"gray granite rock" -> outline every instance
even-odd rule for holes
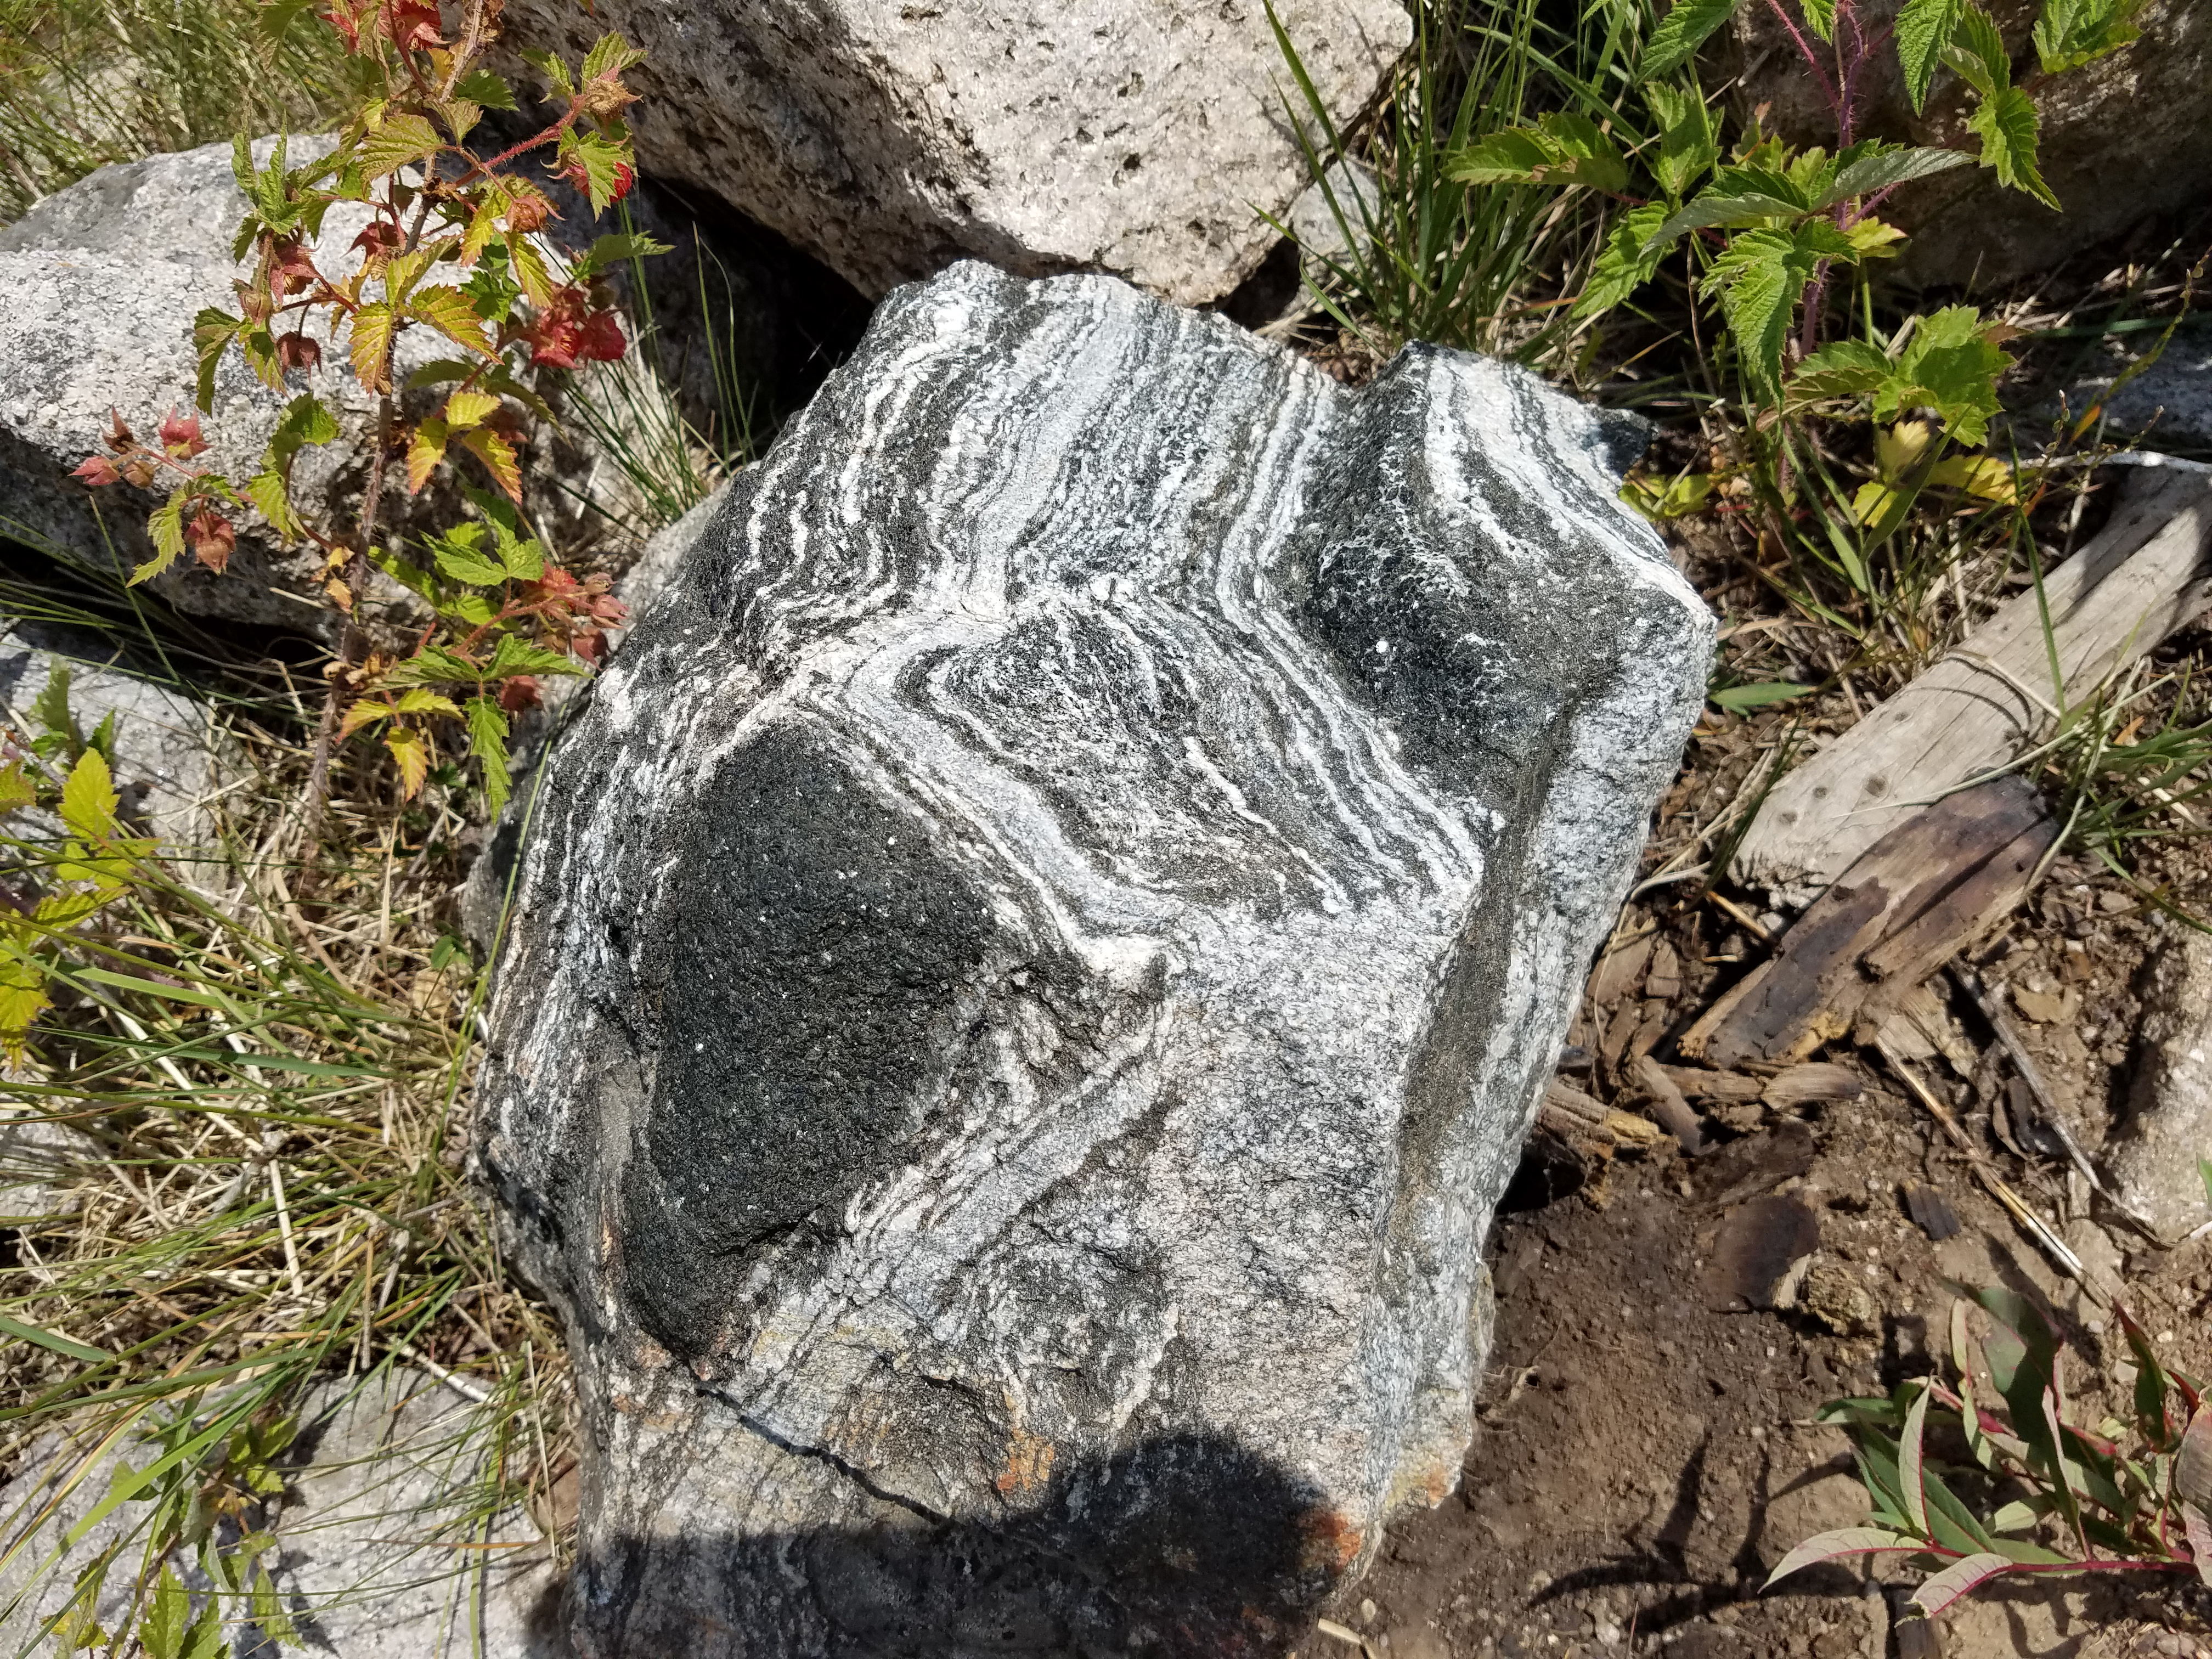
[[[2108,1152],[2109,1168],[2123,1199],[2170,1237],[2212,1223],[2212,1206],[2199,1161],[2212,1160],[2212,939],[2191,928],[2176,933],[2151,961],[2137,1037],[2130,1116]]]
[[[48,733],[36,710],[58,673],[66,674],[69,709],[81,737],[88,738],[113,718],[114,773],[122,812],[172,846],[204,846],[213,824],[210,807],[234,769],[238,757],[207,707],[169,686],[136,673],[118,660],[111,641],[37,623],[0,622],[0,727],[27,743]],[[59,823],[36,814],[11,821],[4,833],[60,834]],[[58,757],[50,763],[58,775],[67,763]]]
[[[477,1143],[517,1261],[568,1317],[587,1448],[574,1636],[590,1656],[1280,1651],[1373,1556],[1395,1512],[1440,1499],[1456,1481],[1488,1338],[1480,1245],[1571,1009],[1701,699],[1713,628],[1650,529],[1616,500],[1622,428],[1499,362],[1415,346],[1358,392],[1219,318],[1175,309],[1097,276],[1027,283],[966,264],[887,300],[861,348],[730,497],[552,746],[492,1012]]]
[[[2052,77],[2039,73],[2031,38],[2043,0],[1987,0],[1985,5],[2039,108],[2039,168],[2064,210],[2054,212],[2023,192],[2002,186],[1990,167],[1960,167],[1905,187],[1886,201],[1881,215],[1911,234],[1885,278],[1917,287],[1970,284],[1986,293],[2047,273],[2075,252],[2120,238],[2160,215],[2182,223],[2212,201],[2212,8],[2197,0],[2148,0],[2134,15],[2142,38],[2107,58]],[[1743,5],[1709,59],[1711,82],[1747,116],[1764,107],[1765,130],[1799,143],[1837,144],[1834,119],[1820,86],[1789,40],[1780,7]],[[1939,71],[1923,111],[1911,111],[1896,52],[1883,46],[1861,79],[1857,136],[1978,150],[1965,125],[1972,102],[1957,76]],[[1863,0],[1859,14],[1870,31],[1892,27],[1905,0]],[[2168,240],[2163,233],[2141,247],[2115,247],[2114,266],[2141,258]]]
[[[643,170],[710,191],[818,257],[870,295],[969,255],[1030,275],[1085,267],[1109,270],[1186,304],[1224,295],[1259,263],[1276,237],[1254,210],[1281,215],[1305,182],[1303,156],[1279,99],[1290,79],[1262,6],[1249,0],[1024,0],[1013,5],[893,3],[893,0],[721,0],[690,7],[608,0],[588,12],[561,0],[508,0],[511,35],[580,58],[603,30],[618,27],[648,55],[629,80],[645,96],[630,112]],[[1400,0],[1293,0],[1277,8],[1320,94],[1340,121],[1356,115],[1412,35]]]
[[[0,284],[10,299],[0,313],[0,535],[130,568],[150,556],[145,516],[160,497],[122,484],[95,492],[69,476],[87,456],[101,453],[112,410],[149,442],[166,411],[191,409],[197,380],[191,319],[202,307],[235,307],[228,243],[246,206],[232,177],[228,144],[101,168],[0,232]],[[238,545],[221,577],[184,558],[155,583],[161,595],[187,611],[326,635],[336,629],[313,585],[322,561],[310,544],[284,543],[251,508],[240,511]],[[622,483],[574,430],[538,430],[522,451],[534,516],[556,548],[570,556],[594,550],[608,534],[605,507],[619,512]],[[294,490],[304,510],[341,526],[353,522],[368,474],[369,434],[378,406],[320,334],[325,347],[323,367],[295,376],[286,397],[312,389],[335,413],[342,430],[336,443],[301,452]],[[254,471],[287,400],[262,387],[233,351],[218,368],[214,414],[203,423],[211,452],[199,461],[240,481]],[[410,498],[398,468],[388,474],[384,520],[402,532],[456,523],[467,512],[456,491],[441,484]],[[378,575],[365,615],[398,625],[416,615],[410,596]],[[395,380],[445,353],[425,329],[400,336]],[[321,246],[344,251],[364,220],[340,206],[326,217]],[[328,148],[329,139],[294,139],[290,153],[305,158]],[[430,413],[428,392],[402,412]],[[264,165],[275,141],[262,139],[256,149]]]
[[[301,1433],[287,1462],[284,1493],[255,1518],[276,1540],[265,1562],[301,1641],[292,1648],[329,1659],[568,1659],[559,1611],[562,1586],[550,1543],[518,1508],[481,1514],[501,1440],[479,1407],[455,1397],[424,1372],[398,1365],[362,1378],[318,1381],[295,1403]],[[118,1552],[94,1597],[97,1620],[110,1632],[126,1622],[143,1556],[149,1505],[127,1503],[94,1521],[93,1510],[109,1492],[115,1452],[82,1467],[90,1448],[50,1436],[23,1452],[0,1486],[0,1515],[46,1513],[12,1562],[0,1565],[0,1652],[47,1651],[29,1645],[40,1624],[66,1607],[79,1574],[104,1550]],[[279,1648],[250,1621],[227,1622],[224,1659],[277,1659]],[[190,1589],[204,1592],[209,1582],[187,1554],[171,1558]],[[149,1462],[146,1445],[126,1446],[123,1461]],[[85,1535],[72,1547],[67,1534],[88,1521]]]

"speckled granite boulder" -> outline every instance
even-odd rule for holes
[[[1497,362],[1413,347],[1360,392],[1219,319],[1159,305],[1103,276],[1027,283],[969,264],[890,297],[862,347],[730,496],[551,750],[493,1011],[477,1145],[520,1261],[570,1321],[587,1445],[574,1638],[587,1656],[1279,1652],[1372,1556],[1394,1512],[1439,1499],[1456,1480],[1488,1337],[1480,1247],[1571,1009],[1702,696],[1712,625],[1650,531],[1615,500],[1618,427]]]
[[[606,0],[587,10],[562,0],[507,0],[509,35],[579,58],[604,30],[618,28],[648,54],[630,81],[646,95],[629,112],[643,170],[712,192],[820,258],[872,296],[967,255],[1031,276],[1085,267],[1110,271],[1187,305],[1220,297],[1253,270],[1278,237],[1255,209],[1279,216],[1308,181],[1304,155],[1280,100],[1297,94],[1260,0],[713,0],[685,6]],[[1356,117],[1412,35],[1401,0],[1280,0],[1276,9],[1319,94],[1340,122]]]

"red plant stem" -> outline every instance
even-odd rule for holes
[[[1778,0],[1767,0],[1767,3],[1787,32],[1817,81],[1826,99],[1833,111],[1838,108],[1838,94],[1834,85],[1818,56],[1813,50],[1805,37]]]
[[[452,188],[459,189],[489,169],[497,167],[516,156],[557,138],[560,134],[574,125],[581,112],[580,100],[574,100],[567,112],[557,121],[536,135],[520,142],[489,160],[478,161],[472,159],[470,169],[452,183]]]
[[[330,767],[346,695],[346,670],[358,665],[368,655],[369,641],[357,618],[368,572],[368,550],[374,541],[387,458],[392,446],[392,399],[388,392],[380,398],[369,472],[359,526],[358,542],[345,572],[351,603],[347,611],[339,657],[341,670],[331,681],[316,738],[307,787],[307,805],[304,834],[307,854],[312,860],[325,815]]]

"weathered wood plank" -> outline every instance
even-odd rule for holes
[[[2034,592],[2017,594],[1961,645],[1774,787],[1735,856],[1735,878],[1752,886],[1786,890],[1825,886],[1928,800],[2022,751],[2048,726],[2048,714],[2029,693],[2051,700],[2051,670]],[[2069,696],[2078,696],[2212,604],[2212,477],[2191,469],[2137,468],[2108,526],[2044,584]]]
[[[1683,1035],[1677,1046],[1683,1054],[1721,1068],[1802,1060],[1824,1042],[1844,1036],[1869,1003],[1883,1004],[1905,991],[2008,913],[2024,892],[2034,864],[2056,833],[2038,793],[2022,779],[2008,775],[1951,795],[1914,813],[1856,861],[1793,926],[1771,958],[1758,966]]]

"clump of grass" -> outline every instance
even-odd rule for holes
[[[0,1139],[34,1123],[70,1149],[54,1213],[18,1220],[0,1279],[0,1466],[38,1467],[0,1500],[0,1583],[14,1586],[0,1622],[35,1607],[40,1630],[79,1640],[120,1594],[121,1621],[100,1641],[112,1652],[169,1627],[289,1630],[264,1562],[282,1520],[283,1462],[310,1388],[405,1365],[475,1403],[464,1434],[482,1438],[487,1471],[416,1528],[445,1537],[545,1495],[564,1425],[559,1341],[545,1315],[507,1282],[463,1164],[473,1029],[485,978],[444,927],[460,820],[459,775],[398,811],[392,779],[363,775],[332,808],[365,852],[342,864],[325,854],[304,891],[300,799],[309,756],[277,708],[264,726],[234,711],[227,739],[252,763],[252,786],[213,802],[214,836],[187,856],[167,856],[99,804],[105,757],[15,732],[14,836],[0,842],[11,904],[0,944],[0,1000],[14,998]],[[51,1510],[88,1479],[100,1495],[73,1528],[85,1547],[64,1557],[39,1531]],[[38,811],[59,817],[58,835],[35,835]],[[58,1611],[50,1598],[60,1581],[76,1587]],[[93,1530],[118,1511],[129,1526]]]
[[[257,0],[0,0],[0,222],[15,219],[39,200],[105,164],[227,139],[236,131],[316,131],[339,110],[342,58],[325,30],[295,29],[273,44],[264,44],[255,30]]]
[[[1410,338],[1544,362],[1576,334],[1565,308],[1601,238],[1610,204],[1593,196],[1566,201],[1545,187],[1473,187],[1449,175],[1454,155],[1546,110],[1568,109],[1613,129],[1626,146],[1643,143],[1644,111],[1631,95],[1631,65],[1656,9],[1647,0],[1605,0],[1577,9],[1572,27],[1555,25],[1543,0],[1416,0],[1414,43],[1370,117],[1341,128],[1333,118],[1271,5],[1269,14],[1291,83],[1283,102],[1343,247],[1304,252],[1311,305],[1378,360]],[[1374,191],[1341,189],[1331,167],[1346,158],[1373,171]]]

